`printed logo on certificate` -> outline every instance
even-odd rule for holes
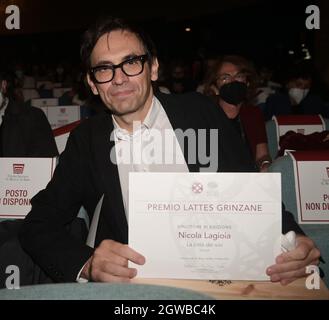
[[[267,267],[275,263],[275,258],[280,252],[281,220],[281,176],[277,173],[145,173],[130,173],[129,180],[129,246],[146,257],[146,262],[144,266],[130,265],[138,269],[138,277],[151,278],[200,279],[245,280],[269,280],[265,272]]]

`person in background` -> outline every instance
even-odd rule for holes
[[[218,59],[218,57],[214,56],[209,56],[204,62],[204,73],[202,81],[198,86],[196,90],[198,92],[204,94],[205,88],[209,78],[210,78],[213,72],[213,70],[216,66]]]
[[[195,82],[191,77],[188,71],[187,72],[187,68],[183,63],[179,62],[174,62],[171,67],[171,71],[167,86],[166,86],[170,92],[170,93],[174,93],[178,94],[195,91],[196,87],[196,83]]]
[[[217,104],[222,108],[234,127],[248,146],[257,167],[262,172],[266,172],[271,162],[271,158],[269,154],[264,118],[260,109],[250,103],[255,94],[256,73],[252,64],[243,57],[235,55],[227,55],[219,59],[209,74],[208,80],[204,89],[204,93],[208,95],[213,96]]]
[[[54,83],[60,83],[62,87],[71,87],[74,82],[74,80],[71,73],[72,65],[67,62],[62,62],[64,63],[59,63],[55,66],[53,70],[53,74],[51,78]]]
[[[290,115],[297,114],[312,115],[319,114],[326,118],[329,118],[329,107],[325,105],[325,104],[320,96],[313,92],[313,78],[314,78],[312,69],[309,65],[305,64],[298,64],[288,71],[286,78],[284,89],[268,97],[266,104],[263,110],[264,114],[266,120],[270,120],[274,115]]]
[[[0,157],[54,157],[58,155],[58,151],[50,125],[43,111],[34,107],[29,107],[23,104],[21,99],[16,96],[14,85],[14,76],[9,73],[0,71]]]

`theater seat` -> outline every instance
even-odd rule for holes
[[[94,283],[80,284],[71,283],[67,284],[52,284],[31,286],[21,287],[20,290],[16,290],[0,289],[0,300],[213,300],[213,298],[209,296],[193,291],[179,288],[152,285],[132,284],[108,284]]]
[[[0,209],[0,288],[4,287],[7,276],[5,270],[10,265],[14,265],[20,268],[20,279],[21,285],[27,285],[53,282],[42,271],[22,248],[18,238],[21,227],[24,222],[24,218],[31,208],[25,204],[21,205],[15,205],[8,206],[1,198]],[[26,197],[30,198],[35,194],[45,187],[52,175],[52,170],[56,163],[53,159],[41,158],[43,159],[31,158],[5,158],[1,160],[0,167],[4,172],[3,179],[0,184],[1,186],[1,194],[5,194],[5,190],[25,190],[28,192]],[[87,237],[89,225],[89,218],[87,213],[83,207],[81,207],[77,218],[75,219],[66,226],[68,232],[84,244]],[[7,182],[6,177],[14,174],[18,176],[12,181]],[[17,177],[23,173],[28,177],[28,181]],[[19,165],[20,172],[18,172],[17,162]],[[15,218],[20,217],[20,219]]]
[[[269,172],[277,172],[281,173],[282,185],[282,200],[286,207],[287,211],[290,211],[294,216],[296,221],[298,221],[298,217],[296,197],[295,183],[293,159],[288,155],[282,157],[275,160],[269,168]],[[325,263],[321,262],[320,265],[321,269],[324,271],[325,275],[324,279],[323,279],[327,286],[329,286],[329,224],[302,224],[301,227],[308,236],[314,241],[321,252],[321,255]]]
[[[278,142],[278,134],[277,127],[276,123],[274,119],[273,119],[266,122],[266,129],[268,141],[268,146],[270,154],[272,159],[275,159],[279,149]],[[324,124],[324,128],[325,130],[329,130],[329,119],[325,118],[323,118]],[[299,116],[283,116],[286,118],[299,118]]]

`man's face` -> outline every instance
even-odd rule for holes
[[[158,63],[156,58],[150,69],[149,63],[145,61],[143,73],[135,76],[127,76],[120,68],[116,68],[114,78],[109,82],[101,84],[94,83],[88,74],[87,78],[88,82],[94,94],[99,94],[105,105],[116,115],[120,117],[129,114],[136,115],[143,110],[150,107],[152,100],[153,94],[151,82],[157,80],[158,74]],[[102,36],[97,42],[91,54],[91,66],[94,67],[101,65],[116,65],[132,57],[146,54],[145,50],[141,42],[135,34],[127,31],[117,30]],[[142,120],[138,118],[133,120]]]

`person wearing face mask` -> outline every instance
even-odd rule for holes
[[[302,64],[304,65],[297,65],[292,69],[288,73],[284,90],[282,92],[278,92],[274,94],[267,99],[265,108],[264,109],[264,115],[266,120],[270,120],[275,115],[284,115],[303,114],[308,115],[321,114],[324,118],[329,118],[329,108],[325,105],[320,96],[312,92],[313,75],[308,65]]]
[[[234,55],[228,55],[219,59],[211,72],[205,86],[205,94],[213,97],[225,113],[248,147],[254,159],[257,169],[262,172],[266,172],[271,162],[271,158],[268,151],[267,138],[264,119],[261,111],[258,107],[254,106],[249,103],[255,95],[255,78],[256,73],[251,63],[242,57]]]
[[[88,84],[94,96],[99,96],[106,110],[86,120],[71,133],[64,151],[50,183],[31,200],[32,209],[25,219],[19,238],[22,247],[45,272],[56,282],[130,282],[137,274],[137,269],[130,267],[130,262],[140,265],[146,264],[148,258],[128,244],[128,217],[127,204],[129,193],[128,172],[196,172],[203,171],[205,164],[199,161],[199,156],[209,154],[215,146],[220,158],[210,157],[208,171],[217,172],[253,171],[253,165],[245,146],[221,109],[206,97],[196,93],[182,94],[164,94],[160,92],[154,94],[152,83],[158,79],[158,71],[159,65],[153,41],[139,27],[113,17],[104,17],[87,30],[84,36],[80,52]],[[268,267],[266,271],[272,281],[287,284],[295,279],[305,275],[305,265],[317,264],[320,253],[310,239],[305,236],[299,227],[292,219],[292,215],[282,210],[282,233],[294,230],[297,234],[297,248],[288,253],[278,256],[275,264]],[[161,137],[172,135],[175,146],[186,145],[186,149],[175,148],[174,154],[180,158],[179,162],[157,164],[148,160],[137,163],[133,159],[126,164],[116,160],[120,153],[130,150],[135,139],[141,139],[144,132],[156,129]],[[102,202],[95,238],[95,249],[78,240],[66,232],[65,227],[69,221],[75,218],[82,204],[87,210],[91,221],[94,217],[93,213],[101,196]],[[154,150],[154,157],[158,156],[158,150],[164,159],[173,154],[169,143],[164,143],[164,148]],[[200,133],[210,136],[215,128],[218,142],[210,145],[207,138],[201,147]],[[185,134],[187,130],[196,134],[193,144],[187,143]],[[183,133],[183,140],[179,141],[175,129]],[[140,142],[135,153],[144,152]],[[198,152],[198,159],[195,163],[193,156]],[[136,120],[140,124],[136,130]]]

